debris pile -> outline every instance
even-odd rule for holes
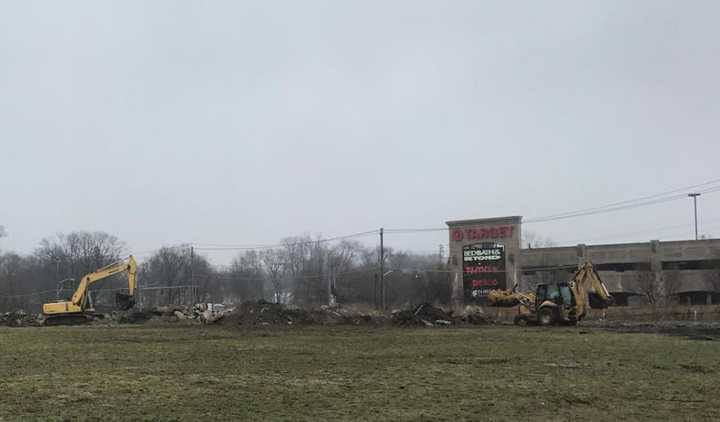
[[[281,326],[304,325],[379,325],[385,321],[385,317],[368,314],[357,313],[345,308],[325,306],[311,310],[306,310],[282,304],[273,303],[262,301],[245,302],[233,310],[224,314],[221,323],[228,325],[253,326]]]
[[[119,323],[143,323],[149,321],[171,322],[184,321],[195,321],[208,324],[214,323],[223,318],[225,314],[229,312],[223,305],[203,303],[199,303],[192,306],[176,305],[157,306],[147,310],[133,310],[114,312],[111,316],[112,320]]]
[[[0,325],[8,326],[13,327],[17,327],[39,325],[41,324],[41,320],[39,315],[28,313],[23,310],[18,310],[13,312],[8,312],[0,314]]]
[[[442,326],[453,325],[453,320],[452,315],[447,313],[441,309],[429,303],[422,303],[414,308],[393,312],[392,320],[396,325],[407,326],[434,326],[438,325]]]
[[[339,307],[322,306],[318,309],[310,311],[310,317],[313,324],[324,325],[336,325],[340,324],[349,325],[381,325],[387,322],[387,318],[383,315],[378,313],[357,312],[347,308]]]
[[[489,324],[493,322],[492,318],[488,317],[484,312],[482,307],[478,306],[472,306],[470,305],[465,307],[463,314],[460,316],[459,321],[467,324],[478,325],[482,325]]]
[[[466,307],[464,311],[455,315],[429,303],[424,303],[412,308],[393,312],[390,317],[376,310],[334,306],[323,306],[310,310],[303,309],[289,305],[273,303],[261,300],[246,302],[234,308],[227,308],[221,304],[199,303],[191,306],[177,305],[158,306],[148,309],[132,309],[124,311],[115,311],[109,314],[94,314],[92,319],[94,323],[102,324],[115,323],[125,324],[162,323],[175,323],[180,322],[252,327],[257,326],[331,325],[379,326],[389,324],[404,326],[445,326],[461,324],[486,324],[491,322],[480,307]],[[14,312],[0,313],[0,325],[17,326],[43,325],[43,316],[19,310]]]
[[[211,324],[252,327],[261,326],[326,325],[361,325],[378,326],[390,323],[401,326],[446,326],[460,324],[486,324],[491,322],[480,307],[466,307],[463,313],[455,315],[429,303],[424,303],[409,309],[393,312],[390,318],[380,313],[369,311],[359,312],[348,308],[325,306],[309,310],[288,305],[261,301],[247,301],[234,308],[230,309],[210,304],[197,304],[191,307],[181,306],[166,306],[156,307],[144,312],[134,311],[123,313],[112,319],[122,323],[141,323],[147,321],[161,321],[166,322],[189,321]]]
[[[281,304],[272,303],[260,300],[256,302],[246,302],[237,307],[235,310],[227,313],[222,320],[223,324],[249,326],[286,325],[301,324],[311,323],[310,312],[301,309],[288,307]]]
[[[440,308],[428,303],[423,303],[413,308],[399,311],[394,311],[392,315],[392,321],[395,325],[406,326],[428,326],[426,327],[457,325],[463,324],[482,325],[491,323],[494,321],[486,315],[481,307],[477,306],[467,306],[461,314],[456,314],[451,311],[447,312]]]

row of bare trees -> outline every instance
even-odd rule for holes
[[[74,288],[71,283],[62,283],[63,280],[78,279],[84,274],[119,260],[124,250],[124,244],[115,237],[103,232],[74,232],[67,235],[60,235],[42,240],[32,254],[22,255],[12,252],[0,252],[0,310],[31,307],[36,308],[42,303],[59,295],[66,294]],[[117,285],[117,281],[109,280],[107,286]]]
[[[215,266],[201,252],[185,245],[160,248],[140,262],[139,277],[141,292],[154,293],[152,304],[188,302],[187,288],[192,288],[193,300],[232,303],[263,299],[270,301],[308,306],[337,303],[379,305],[378,250],[353,240],[331,242],[307,236],[285,238],[279,248],[241,251],[227,266]],[[73,232],[43,239],[32,253],[25,255],[0,251],[0,311],[19,309],[37,310],[42,303],[55,298],[70,296],[74,287],[72,282],[58,283],[64,280],[78,280],[85,274],[126,257],[129,253],[125,244],[116,237],[103,232]],[[384,266],[387,271],[385,279],[386,304],[393,307],[428,301],[450,303],[450,291],[446,261],[438,255],[420,255],[386,248]],[[113,295],[109,292],[124,286],[123,276],[115,276],[92,288],[97,303],[111,303]]]

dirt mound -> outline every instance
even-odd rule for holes
[[[359,313],[344,308],[323,306],[310,310],[306,310],[290,306],[262,301],[256,302],[245,302],[230,312],[225,313],[222,319],[217,322],[223,325],[259,326],[321,325],[380,325],[386,320],[381,316]]]
[[[257,302],[246,302],[237,307],[234,311],[227,313],[219,323],[226,325],[258,326],[262,325],[282,325],[307,324],[312,321],[309,312],[298,308],[291,308],[281,304],[271,303],[263,301]]]
[[[127,311],[116,311],[111,314],[111,320],[118,323],[129,324],[135,324],[144,323],[150,320],[154,315],[152,311],[131,310]]]
[[[41,321],[38,315],[27,312],[23,310],[18,310],[13,312],[8,312],[0,314],[0,325],[3,325],[11,327],[17,327],[30,326],[41,325]]]
[[[461,314],[455,315],[429,303],[424,303],[409,309],[394,312],[391,318],[379,311],[369,308],[326,306],[308,310],[282,304],[261,301],[244,302],[236,308],[227,308],[221,305],[197,304],[191,306],[175,305],[159,306],[147,309],[133,309],[105,314],[94,314],[90,322],[97,324],[114,324],[174,323],[178,322],[204,324],[217,324],[229,326],[278,326],[311,325],[330,326],[335,325],[380,326],[391,324],[403,326],[446,326],[458,324],[486,324],[491,322],[483,313],[481,308],[467,308]],[[20,311],[0,313],[0,325],[15,326],[28,326],[43,325],[43,316]]]
[[[493,319],[485,314],[482,307],[469,305],[470,306],[466,306],[462,314],[458,319],[458,321],[466,324],[477,325],[484,325],[493,323],[495,321]]]
[[[428,303],[423,303],[413,308],[394,312],[392,318],[392,322],[397,325],[404,326],[424,326],[445,325],[449,325],[453,324],[453,320],[452,315],[447,313],[443,310]]]
[[[401,326],[442,326],[467,324],[476,325],[483,325],[493,323],[493,319],[485,315],[481,307],[468,306],[461,314],[455,314],[451,311],[447,312],[440,308],[428,303],[423,303],[413,308],[399,311],[393,312],[392,317],[393,324]]]
[[[353,310],[340,307],[335,307],[323,306],[308,312],[313,324],[324,325],[371,325],[375,326],[382,325],[387,322],[387,318],[383,314],[374,313],[360,312]]]

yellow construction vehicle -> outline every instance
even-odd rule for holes
[[[123,310],[131,309],[135,303],[135,292],[137,285],[137,264],[132,254],[126,260],[114,263],[83,276],[71,298],[43,304],[43,313],[46,324],[51,325],[58,323],[74,323],[85,322],[93,319],[94,310],[89,301],[89,287],[95,283],[118,273],[127,272],[128,276],[128,284],[127,293],[116,293],[116,300],[118,307]]]
[[[590,307],[590,294],[593,293],[599,300],[601,306],[605,307],[613,302],[611,295],[590,262],[585,262],[574,274],[570,281],[544,284],[538,284],[536,292],[520,293],[513,291],[496,290],[489,292],[488,301],[491,306],[518,306],[518,314],[513,321],[518,325],[529,324],[535,324],[544,326],[557,324],[574,325],[585,317]]]

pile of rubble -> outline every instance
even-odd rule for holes
[[[452,316],[441,309],[436,307],[429,303],[423,303],[412,309],[409,309],[393,312],[392,317],[393,324],[404,326],[412,326],[416,325],[421,326],[431,326],[440,325],[444,326],[453,325]]]
[[[492,320],[485,316],[481,307],[466,307],[465,311],[459,315],[455,315],[452,311],[448,312],[429,303],[423,303],[411,309],[392,312],[392,320],[394,324],[402,326],[447,326],[461,324],[472,324],[476,325],[492,323]]]
[[[307,310],[287,305],[267,302],[262,300],[257,302],[245,302],[233,310],[224,314],[221,323],[226,325],[257,326],[300,325],[378,325],[384,322],[385,318],[379,315],[361,314],[344,308],[323,306],[317,309]]]
[[[389,317],[381,313],[365,309],[363,312],[338,306],[333,307],[325,306],[310,310],[282,304],[261,301],[246,302],[234,308],[228,308],[220,304],[202,303],[191,306],[177,305],[159,306],[144,310],[133,309],[126,311],[118,311],[107,314],[95,314],[92,322],[101,324],[114,323],[130,323],[163,322],[174,323],[182,321],[190,323],[215,324],[252,327],[259,326],[325,325],[350,325],[379,326],[389,324],[404,326],[445,326],[461,324],[485,324],[491,322],[484,314],[481,307],[468,307],[460,314],[456,315],[428,303],[424,303],[409,309],[396,311]],[[19,310],[0,314],[0,326],[26,326],[43,325],[43,316]]]
[[[254,326],[281,325],[306,324],[311,322],[309,312],[304,310],[285,306],[285,305],[267,302],[262,300],[257,302],[245,302],[229,313],[222,318],[222,324],[231,325]]]
[[[349,308],[324,306],[309,310],[289,305],[268,302],[262,300],[245,302],[234,308],[225,308],[220,305],[206,304],[197,304],[191,307],[183,306],[159,306],[146,311],[132,311],[113,314],[113,320],[122,323],[140,323],[148,321],[174,322],[185,321],[232,326],[256,327],[261,326],[324,325],[354,325],[377,326],[389,324],[404,326],[445,326],[463,324],[486,324],[492,322],[483,312],[481,307],[467,307],[461,314],[454,314],[428,303],[424,303],[409,309],[396,311],[389,317],[379,312],[368,311],[360,312]]]
[[[8,312],[0,314],[0,326],[20,327],[24,326],[28,326],[41,325],[42,321],[41,315],[38,315],[26,312],[23,310],[18,310],[13,312]]]
[[[110,315],[110,319],[116,322],[123,323],[141,323],[149,321],[174,322],[181,321],[191,321],[209,324],[215,323],[222,319],[226,314],[232,311],[222,305],[216,304],[200,303],[192,306],[176,305],[159,306],[146,310],[132,310],[121,312],[115,312]]]

